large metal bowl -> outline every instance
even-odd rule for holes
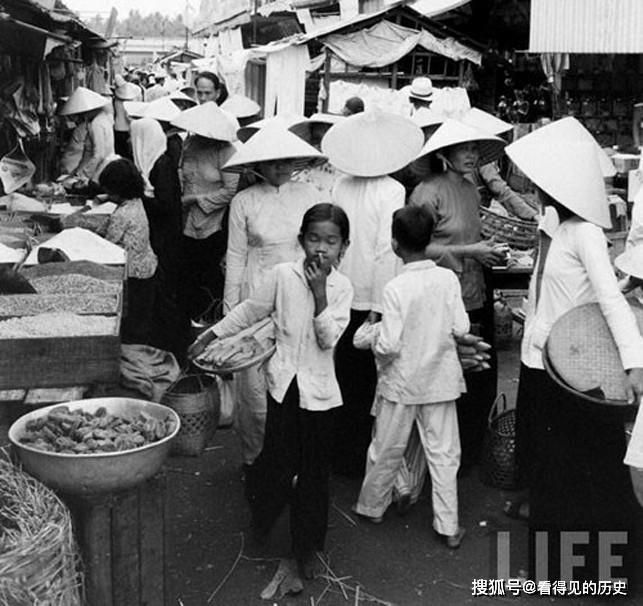
[[[169,415],[175,418],[176,427],[172,434],[158,441],[138,448],[115,452],[91,454],[78,454],[56,453],[39,450],[27,444],[20,443],[20,438],[26,434],[26,425],[29,421],[46,415],[61,404],[44,407],[24,415],[13,423],[9,431],[9,438],[22,463],[25,470],[48,486],[67,494],[84,495],[118,491],[130,488],[150,478],[159,471],[170,450],[171,442],[180,429],[180,419],[172,409],[161,404],[128,398],[97,398],[63,403],[71,410],[81,410],[92,413],[103,406],[109,414],[121,415],[144,412],[160,420],[166,419]]]

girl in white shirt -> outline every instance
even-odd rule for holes
[[[602,230],[611,224],[596,144],[575,142],[561,135],[555,122],[508,146],[507,153],[516,164],[535,184],[541,201],[545,206],[540,253],[530,286],[529,301],[522,345],[520,380],[518,394],[518,453],[529,490],[530,578],[566,579],[565,561],[560,555],[567,531],[588,531],[587,539],[577,540],[576,553],[585,557],[575,561],[572,574],[575,579],[595,580],[599,578],[600,544],[606,533],[626,532],[626,543],[611,546],[612,556],[623,556],[623,567],[613,566],[611,573],[614,578],[627,577],[633,572],[634,541],[633,528],[635,502],[627,469],[623,463],[625,440],[622,417],[615,412],[607,415],[559,386],[544,369],[543,350],[554,323],[569,310],[584,303],[598,302],[616,342],[628,379],[628,390],[633,401],[643,393],[643,342],[633,314],[619,290],[609,259],[606,239]],[[547,560],[548,568],[536,570],[536,563]],[[535,549],[536,532],[540,532],[539,548]]]
[[[268,391],[268,402],[265,441],[260,455],[246,473],[246,492],[252,511],[253,529],[258,539],[265,539],[285,506],[290,502],[290,523],[293,554],[304,577],[310,578],[317,553],[324,549],[329,503],[329,481],[333,418],[331,411],[343,403],[334,370],[333,354],[335,346],[348,323],[353,290],[349,280],[334,269],[348,246],[349,224],[346,214],[338,207],[326,203],[313,206],[304,215],[298,239],[305,253],[304,260],[279,264],[271,270],[262,284],[250,297],[230,311],[224,319],[212,327],[199,341],[203,343],[214,337],[227,337],[271,315],[275,323],[276,351],[269,361],[265,372]],[[191,352],[192,357],[201,347],[196,347]]]

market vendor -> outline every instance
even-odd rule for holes
[[[109,109],[110,99],[84,87],[78,87],[64,104],[60,112],[61,116],[70,116],[79,124],[83,122],[88,126],[82,156],[78,165],[69,173],[71,177],[76,177],[84,185],[97,178],[99,169],[107,157],[114,154],[114,142],[113,119]]]
[[[432,154],[441,160],[445,171],[430,176],[417,186],[410,198],[410,204],[426,207],[434,216],[436,223],[432,241],[427,252],[438,265],[452,269],[459,277],[464,301],[472,326],[477,326],[480,334],[489,344],[494,342],[494,314],[490,268],[500,263],[506,252],[501,245],[481,238],[480,195],[467,176],[479,166],[492,162],[502,154],[504,143],[502,139],[455,120],[446,120],[425,145],[419,157]],[[495,355],[491,355],[490,369],[467,376],[467,393],[457,400],[458,417],[462,447],[461,469],[467,470],[479,461],[489,411],[496,396],[497,370]]]

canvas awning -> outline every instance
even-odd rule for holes
[[[352,33],[342,34],[333,34],[323,37],[319,40],[347,64],[359,67],[379,68],[396,62],[413,50],[418,45],[430,51],[456,61],[467,60],[479,65],[481,61],[481,53],[458,42],[452,38],[440,39],[425,30],[416,30],[398,25],[386,20],[382,20],[370,27]]]
[[[636,54],[643,53],[643,0],[531,0],[530,38],[529,51],[537,53],[627,53]]]

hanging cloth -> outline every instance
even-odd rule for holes
[[[266,72],[266,91],[264,109],[264,117],[268,118],[276,114],[304,114],[306,71],[310,66],[310,58],[307,45],[293,45],[272,53],[268,53]],[[288,78],[284,79],[283,74],[288,74]]]
[[[145,195],[149,197],[154,197],[154,188],[149,180],[149,175],[158,159],[167,151],[167,138],[163,130],[158,121],[150,118],[143,118],[138,120],[133,121],[131,125],[131,140],[134,162],[143,177],[145,188]]]

